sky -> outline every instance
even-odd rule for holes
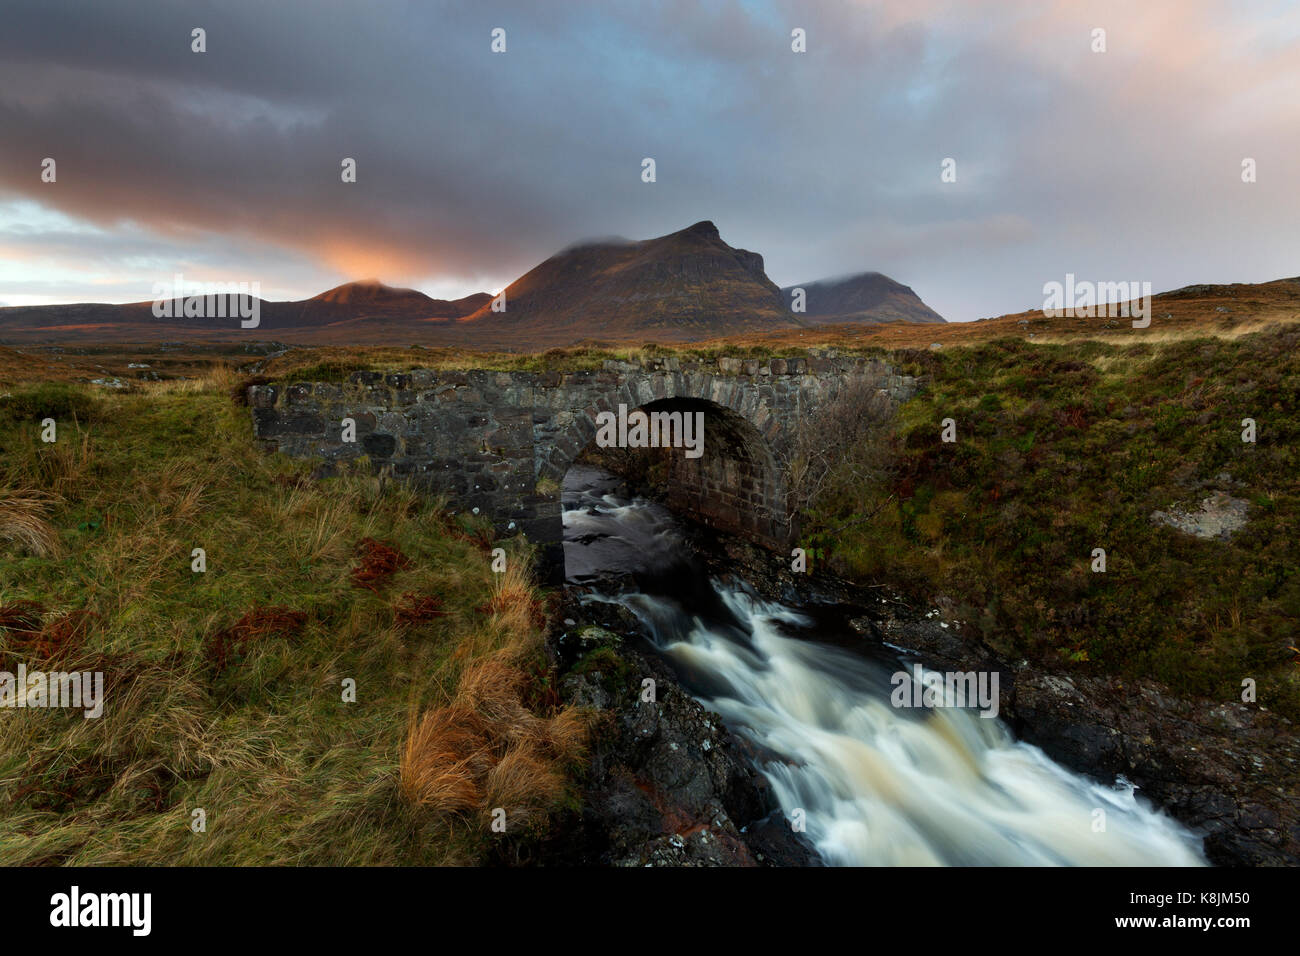
[[[159,281],[258,281],[263,298],[305,298],[344,281],[373,277],[443,298],[497,290],[560,249],[589,237],[651,238],[711,219],[729,244],[761,253],[778,286],[878,270],[909,286],[950,322],[1039,308],[1045,283],[1066,279],[1150,282],[1156,292],[1200,282],[1255,282],[1300,275],[1300,2],[1252,0],[997,1],[710,0],[432,3],[397,0],[81,0],[0,0],[0,304],[149,301]],[[356,182],[342,182],[343,159],[356,160]],[[205,30],[206,53],[192,50],[194,28]],[[505,30],[505,52],[492,52],[493,29]],[[642,181],[644,158],[655,159],[655,182]],[[45,159],[55,160],[55,182],[42,181]],[[804,30],[806,52],[792,50],[794,30]],[[1245,159],[1254,160],[1255,182],[1242,182]],[[943,182],[944,160],[954,160],[955,181]]]

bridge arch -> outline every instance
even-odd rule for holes
[[[557,446],[576,450],[549,459],[546,468],[555,481],[562,484],[564,474],[579,460],[588,459],[632,480],[639,491],[648,487],[672,509],[722,531],[740,535],[768,547],[785,548],[793,531],[787,508],[784,468],[772,442],[737,408],[708,399],[686,395],[656,398],[624,410],[629,415],[635,412],[684,416],[701,416],[703,424],[698,458],[689,456],[683,447],[620,448],[599,446],[597,417],[603,410],[618,415],[617,403],[604,402],[614,407],[594,409],[594,414],[585,414],[571,424]]]

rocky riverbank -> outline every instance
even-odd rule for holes
[[[912,608],[884,587],[867,592],[829,577],[790,574],[774,556],[742,542],[714,538],[701,549],[717,574],[734,569],[768,597],[797,605],[866,605],[851,623],[866,639],[877,638],[910,652],[922,665],[943,671],[996,671],[999,675],[1000,713],[1021,740],[1034,744],[1064,766],[1110,784],[1120,775],[1137,786],[1139,794],[1203,836],[1206,859],[1220,866],[1300,865],[1300,734],[1291,722],[1253,703],[1179,699],[1153,680],[1127,681],[1082,670],[1052,671],[1026,661],[1004,662],[958,621],[945,621],[936,609]]]
[[[1108,783],[1121,776],[1136,785],[1140,794],[1204,837],[1206,858],[1216,865],[1295,865],[1300,862],[1300,801],[1296,785],[1300,763],[1300,741],[1290,723],[1255,705],[1180,700],[1152,681],[1131,683],[1083,672],[1053,672],[1023,661],[1003,662],[957,621],[945,621],[937,611],[909,607],[886,587],[864,590],[823,575],[792,574],[776,555],[696,527],[689,530],[697,553],[714,576],[740,575],[767,598],[837,619],[843,643],[885,641],[906,657],[933,669],[995,671],[999,676],[1000,713],[1021,739],[1038,746],[1062,765]],[[545,853],[552,862],[617,865],[819,865],[819,858],[779,811],[750,746],[685,692],[645,640],[636,617],[618,605],[582,601],[584,588],[567,587],[549,637],[563,697],[592,711],[598,724],[580,808],[561,819]],[[653,700],[647,699],[647,681],[653,681]]]

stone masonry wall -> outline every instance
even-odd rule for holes
[[[706,411],[705,456],[694,464],[684,461],[677,476],[682,485],[696,490],[678,505],[715,525],[784,548],[789,528],[782,461],[803,413],[833,398],[844,385],[860,378],[901,402],[914,392],[918,383],[879,360],[837,356],[830,351],[807,358],[686,360],[671,356],[642,363],[607,361],[599,371],[543,372],[425,369],[399,373],[355,372],[346,383],[300,383],[249,387],[255,435],[266,449],[331,462],[367,456],[376,467],[390,467],[394,476],[449,495],[454,507],[488,515],[503,536],[521,532],[544,546],[544,561],[562,560],[559,486],[568,468],[596,436],[596,414],[626,405],[629,411],[662,399],[685,399]],[[342,441],[344,418],[355,421],[355,442]],[[727,441],[710,441],[710,434],[727,436]]]

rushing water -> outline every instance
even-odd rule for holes
[[[643,621],[659,654],[673,667],[684,687],[766,755],[760,765],[786,814],[803,809],[807,836],[827,863],[844,865],[1202,865],[1198,838],[1175,822],[1137,799],[1132,786],[1104,786],[1057,765],[1038,748],[1015,740],[1001,720],[956,707],[909,709],[891,706],[891,675],[907,666],[885,646],[854,652],[825,641],[811,615],[762,599],[741,581],[723,584],[696,566],[669,512],[654,503],[618,497],[618,480],[594,468],[572,468],[564,486],[566,571],[571,582],[598,586],[601,571],[632,573],[636,588],[616,592],[612,585],[592,597],[624,604]]]

